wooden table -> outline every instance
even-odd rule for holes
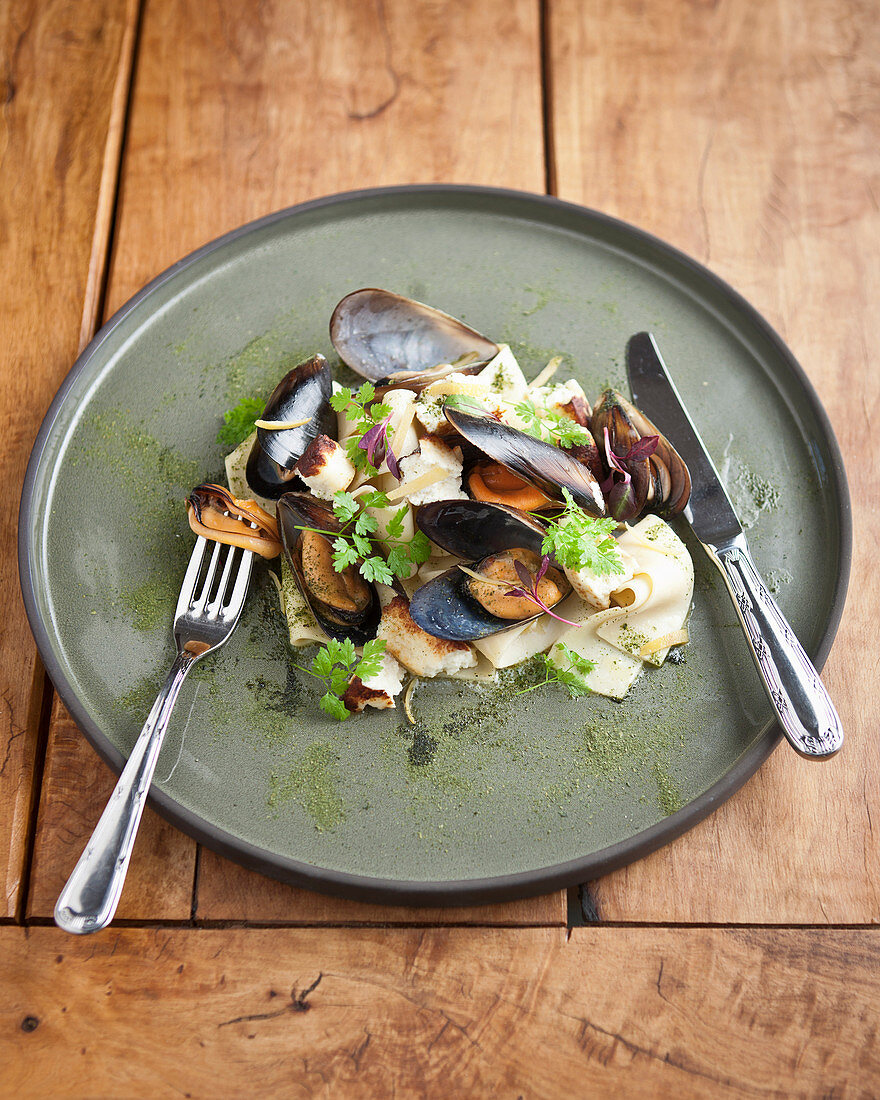
[[[869,362],[880,341],[880,26],[875,5],[855,0],[588,0],[265,0],[12,0],[0,7],[3,50],[0,215],[3,292],[0,459],[9,496],[0,533],[5,612],[0,620],[0,905],[0,1093],[4,1096],[329,1096],[788,1095],[865,1096],[880,1093],[880,857],[876,634],[878,506],[878,372]],[[470,910],[391,909],[322,897],[266,880],[212,854],[147,811],[116,925],[94,938],[69,938],[51,925],[52,906],[114,782],[53,695],[31,642],[15,575],[16,502],[30,447],[51,397],[94,329],[146,281],[196,246],[261,214],[326,193],[367,186],[432,181],[477,183],[552,193],[626,219],[677,245],[727,279],[770,319],[799,358],[829,412],[845,456],[855,511],[856,546],[850,601],[824,676],[849,736],[843,754],[828,764],[809,766],[781,747],[746,787],[697,828],[666,848],[575,893]]]

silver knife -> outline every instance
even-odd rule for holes
[[[837,712],[814,667],[764,583],[750,555],[743,530],[717,472],[669,374],[652,335],[644,331],[633,336],[627,344],[627,369],[634,402],[656,425],[683,458],[690,472],[693,490],[683,515],[721,574],[736,609],[758,672],[786,738],[798,753],[811,759],[825,759],[835,754],[843,743],[843,732]]]

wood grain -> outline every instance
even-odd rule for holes
[[[408,0],[271,0],[256,7],[225,0],[206,6],[195,0],[146,2],[122,182],[119,231],[112,272],[109,303],[115,308],[154,275],[198,245],[253,218],[307,199],[349,189],[415,182],[471,182],[543,190],[543,160],[538,9],[533,0],[486,4]],[[504,61],[487,65],[487,55]]]
[[[0,50],[3,64],[0,121],[0,240],[3,248],[2,289],[4,336],[0,356],[0,478],[8,496],[0,528],[0,589],[5,595],[0,628],[0,916],[13,917],[19,911],[31,813],[38,726],[46,682],[30,636],[18,585],[16,554],[16,509],[30,448],[50,400],[77,354],[84,314],[83,302],[97,262],[92,240],[107,239],[108,220],[100,202],[111,180],[102,178],[102,157],[118,162],[119,134],[113,123],[119,104],[113,92],[130,62],[134,9],[128,0],[96,2],[85,8],[73,2],[17,2],[0,5]]]
[[[530,0],[490,5],[391,2],[302,3],[285,0],[246,6],[226,0],[207,6],[192,0],[147,3],[143,12],[107,300],[110,313],[159,271],[205,241],[262,214],[323,194],[366,186],[428,181],[469,182],[542,190],[543,163],[538,7]],[[289,890],[207,853],[202,867],[199,914],[207,919],[326,921],[427,920],[428,913],[417,917]],[[82,783],[92,798],[74,828],[78,840],[87,820],[96,820],[99,797],[109,780],[88,746],[71,743],[49,754],[43,786],[46,807],[58,806]],[[58,826],[42,820],[34,871],[32,915],[46,915],[74,846],[60,847]],[[456,920],[558,924],[566,899],[557,895],[490,910],[458,910]],[[125,914],[159,919],[182,914],[185,899],[128,885],[123,900]],[[194,846],[180,835],[173,861],[183,883],[184,848]],[[486,64],[486,42],[503,64]],[[153,859],[145,866],[145,877],[158,873]],[[53,743],[65,733],[53,726]]]
[[[439,908],[378,905],[348,901],[270,881],[255,873],[230,863],[214,853],[202,848],[195,913],[196,921],[245,921],[252,924],[333,924],[478,925],[521,926],[538,925],[564,927],[566,923],[566,894],[562,890],[545,896],[492,905]]]
[[[123,1095],[127,1097],[210,1096],[239,1096],[588,1096],[706,1097],[869,1096],[880,1078],[875,1006],[880,1000],[880,932],[591,928],[565,933],[549,929],[354,930],[348,929],[231,930],[131,929],[105,932],[83,941],[49,929],[0,929],[3,958],[0,1047],[6,1091],[19,1098]]]
[[[880,913],[880,835],[873,833],[871,816],[880,804],[880,769],[876,768],[877,661],[865,653],[880,592],[874,549],[880,532],[876,447],[880,377],[869,365],[869,352],[880,340],[878,246],[880,235],[878,144],[880,140],[880,24],[871,4],[749,0],[735,4],[698,4],[549,0],[549,51],[557,193],[633,222],[678,246],[726,278],[768,317],[798,357],[828,410],[844,454],[855,512],[855,553],[850,602],[823,677],[839,708],[848,739],[839,759],[811,766],[781,748],[748,787],[693,832],[656,854],[593,885],[599,916],[614,920],[802,922],[870,922]]]
[[[50,779],[42,784],[37,840],[34,848],[27,918],[51,918],[58,895],[77,862],[113,790],[117,777],[83,743],[83,736],[61,703],[56,700],[52,721],[52,735],[47,748],[45,773]],[[161,912],[166,920],[189,920],[191,916],[195,861],[195,844],[148,807],[143,817],[117,915],[121,919],[147,919]]]

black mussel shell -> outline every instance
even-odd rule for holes
[[[470,567],[476,571],[485,559],[506,550],[527,549],[540,556],[545,528],[529,514],[510,506],[471,500],[436,501],[422,506],[416,512],[416,524],[429,538],[443,549],[472,563]],[[471,578],[457,566],[415,590],[410,603],[410,615],[419,627],[434,636],[455,641],[472,641],[533,621],[541,612],[522,620],[505,620],[492,615],[474,598],[469,589]]]
[[[517,476],[537,486],[555,500],[563,500],[562,488],[567,489],[580,507],[592,516],[604,516],[607,511],[599,484],[587,466],[559,448],[502,423],[490,416],[475,415],[447,405],[444,410],[446,419],[462,436],[495,461],[500,463]]]
[[[411,599],[409,609],[411,618],[421,629],[435,637],[453,641],[471,642],[532,621],[538,615],[522,620],[502,620],[490,614],[469,592],[467,583],[469,579],[458,567],[454,567],[416,590]]]
[[[276,430],[259,428],[246,468],[246,478],[252,490],[264,498],[276,499],[288,489],[303,487],[293,468],[312,441],[321,434],[336,438],[336,417],[329,403],[332,390],[332,379],[329,364],[322,355],[318,354],[294,368],[282,379],[269,398],[260,419],[285,422],[308,419],[308,423],[295,428]]]
[[[505,550],[521,548],[540,554],[545,528],[528,513],[509,506],[473,500],[450,500],[432,502],[421,506],[416,513],[416,523],[428,538],[447,552],[468,561],[478,561]]]
[[[474,370],[496,355],[499,349],[497,345],[455,318],[434,308],[392,292],[376,288],[365,288],[349,294],[338,303],[330,319],[330,338],[342,361],[362,376],[375,381],[399,381],[408,388],[418,388],[417,384],[402,379],[390,380],[397,372],[429,373],[439,365],[453,363],[466,355],[475,354],[478,360],[464,370]],[[443,375],[432,375],[423,385]]]
[[[307,493],[287,492],[279,498],[277,508],[277,518],[284,554],[291,567],[298,586],[321,628],[329,637],[339,640],[350,638],[356,646],[361,646],[375,637],[381,616],[381,605],[374,585],[369,584],[371,599],[365,610],[355,615],[343,612],[322,600],[318,594],[310,590],[303,573],[300,554],[301,527],[309,527],[324,531],[339,531],[341,526],[331,508]]]
[[[446,640],[470,642],[528,624],[545,613],[538,609],[534,614],[518,620],[502,619],[490,613],[473,595],[470,588],[473,578],[456,566],[417,589],[410,600],[410,615],[415,623],[427,633]],[[485,558],[468,566],[473,571],[479,572]],[[565,595],[571,590],[566,580],[562,577]]]

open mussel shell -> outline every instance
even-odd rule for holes
[[[455,318],[437,309],[389,291],[376,288],[366,288],[350,293],[337,304],[330,321],[330,338],[341,360],[364,378],[419,389],[444,375],[433,373],[440,364],[452,364],[466,356],[475,355],[476,359],[460,369],[467,372],[478,369],[499,352],[499,346]]]
[[[447,405],[444,410],[447,421],[469,442],[490,458],[500,463],[518,477],[538,487],[555,500],[563,501],[562,488],[567,489],[580,507],[592,516],[604,516],[607,511],[599,484],[587,466],[553,444],[541,441],[490,416],[475,415]]]
[[[284,554],[291,567],[298,586],[321,628],[329,637],[339,640],[349,638],[358,647],[375,637],[381,616],[381,606],[375,587],[359,575],[358,562],[337,574],[332,565],[332,537],[317,532],[322,531],[337,532],[342,528],[330,507],[307,493],[289,492],[279,498],[277,508],[277,518]],[[309,554],[308,562],[304,561],[304,550]],[[318,529],[306,532],[302,528]]]
[[[630,460],[625,464],[632,477],[632,494],[624,515],[611,508],[617,519],[629,521],[636,518],[646,509],[672,516],[683,510],[689,498],[691,486],[690,476],[686,465],[678,453],[656,426],[635,406],[614,389],[606,389],[594,409],[591,424],[591,431],[602,453],[604,445],[604,432],[607,427],[612,451],[622,459],[641,438],[657,436],[657,444],[653,454],[642,460]]]
[[[428,503],[419,508],[415,519],[419,528],[441,548],[468,561],[472,570],[479,572],[484,561],[505,551],[520,549],[529,550],[540,558],[545,529],[529,514],[504,505],[470,500],[452,500]],[[471,577],[456,566],[417,589],[410,602],[410,615],[419,627],[431,635],[449,640],[470,642],[532,621],[544,612],[539,612],[522,619],[501,619],[490,613],[471,593]]]
[[[305,424],[294,428],[278,429],[259,428],[246,468],[246,478],[252,490],[263,498],[276,499],[288,489],[300,487],[294,466],[313,440],[321,434],[336,438],[336,417],[329,403],[332,391],[332,379],[329,364],[322,355],[317,354],[292,369],[282,380],[270,396],[262,415],[263,420],[284,423],[306,420]]]
[[[411,598],[409,610],[411,618],[423,630],[432,636],[452,641],[471,642],[532,621],[537,615],[520,621],[502,620],[490,614],[469,592],[467,575],[456,566],[417,589]]]

